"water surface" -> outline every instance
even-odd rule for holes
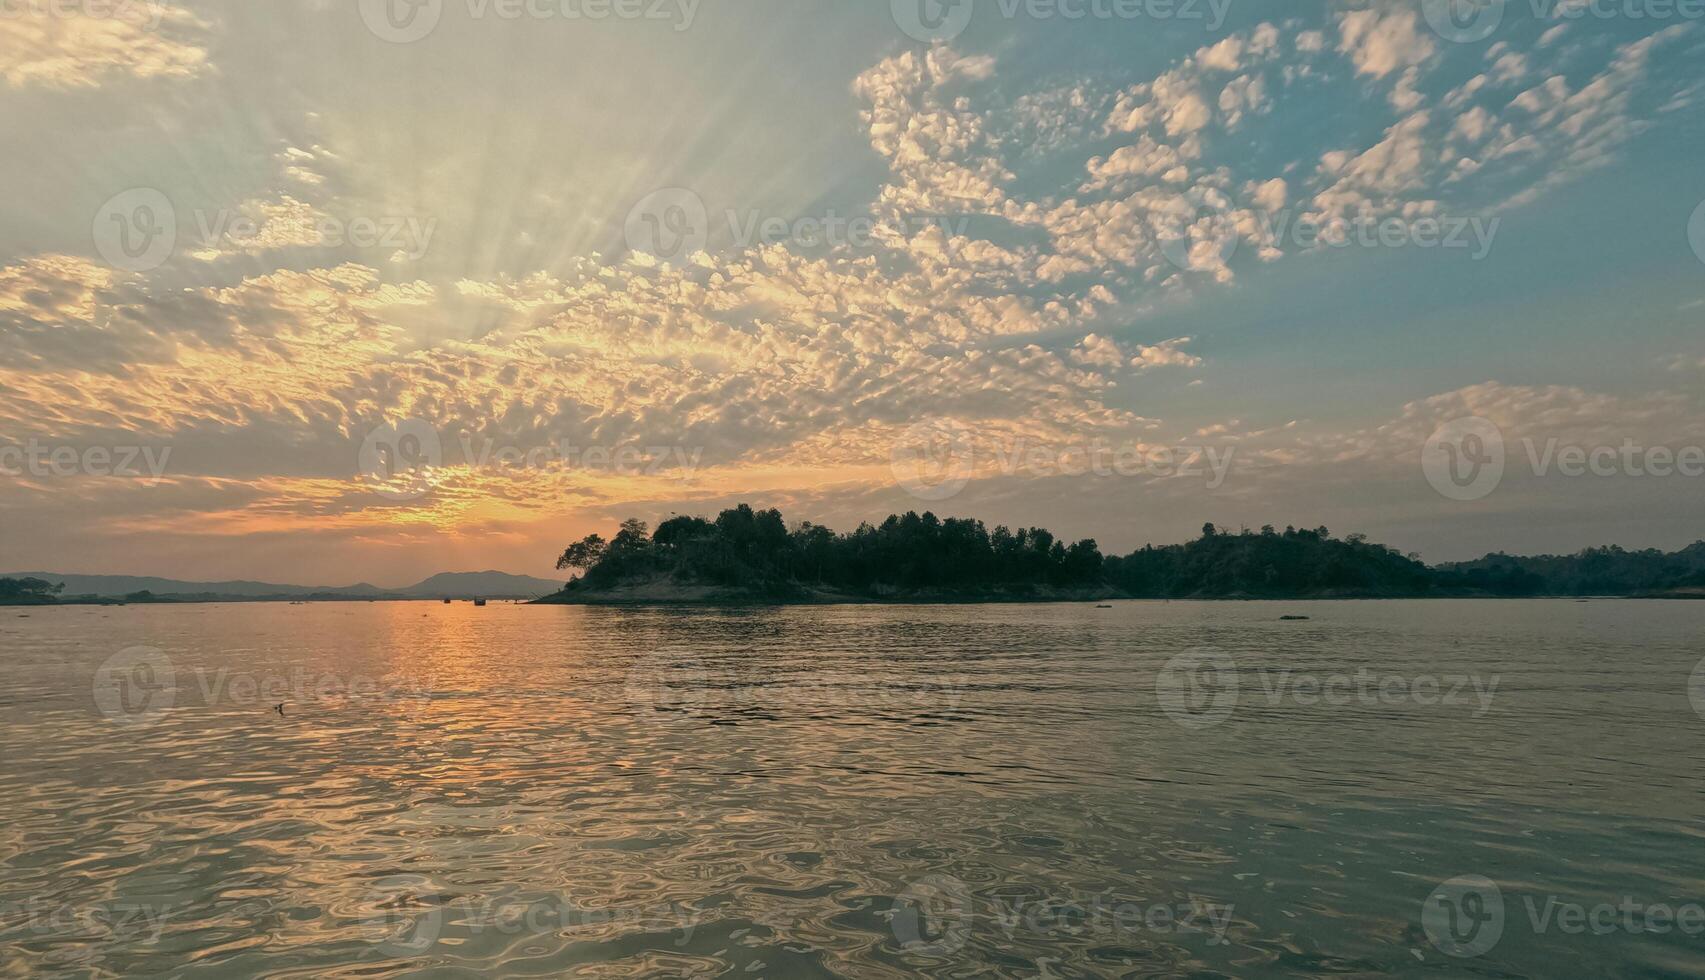
[[[728,611],[414,604],[254,604],[0,610],[6,685],[0,697],[0,971],[7,975],[358,976],[1090,977],[1399,975],[1676,977],[1705,975],[1705,801],[1701,795],[1705,722],[1690,699],[1705,603],[1538,600],[806,608]]]

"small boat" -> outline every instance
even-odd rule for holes
[[[445,598],[442,600],[443,604],[452,604],[452,600],[449,598]]]
[[[482,598],[473,600],[476,607],[483,607],[487,606],[487,600]]]
[[[1109,604],[1100,604],[1095,608],[1100,609],[1111,609],[1114,607]]]
[[[1297,615],[1287,615],[1279,617],[1281,621],[1306,621],[1310,620],[1310,617]]]

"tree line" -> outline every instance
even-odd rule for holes
[[[612,539],[592,534],[564,550],[557,567],[580,573],[567,590],[598,590],[645,580],[720,586],[781,598],[813,589],[860,596],[905,593],[1045,593],[1049,591],[1096,591],[1136,598],[1245,597],[1484,595],[1621,595],[1705,587],[1705,541],[1673,554],[1605,547],[1569,556],[1488,556],[1479,561],[1433,566],[1355,533],[1339,540],[1326,527],[1223,530],[1208,523],[1199,538],[1183,544],[1148,545],[1122,556],[1104,556],[1094,539],[1066,540],[1041,527],[987,527],[984,522],[911,511],[843,534],[809,521],[789,526],[781,512],[741,504],[710,518],[674,515],[653,530],[640,520],[623,521]]]
[[[558,569],[580,569],[588,586],[601,587],[663,575],[682,582],[729,586],[778,593],[811,586],[841,591],[1007,588],[1022,585],[1068,588],[1100,585],[1104,560],[1093,540],[1066,543],[1043,528],[987,529],[982,522],[914,513],[891,516],[879,525],[863,524],[847,535],[807,521],[789,528],[778,510],[757,510],[744,504],[721,512],[714,521],[698,517],[673,517],[649,533],[644,521],[625,520],[610,541],[595,534],[569,547],[558,560]]]
[[[64,589],[63,583],[54,584],[38,578],[24,577],[26,578],[0,578],[0,603],[42,603],[53,602]]]
[[[1563,558],[1491,556],[1479,562],[1434,567],[1356,533],[1337,539],[1326,527],[1224,531],[1208,523],[1198,539],[1183,544],[1149,545],[1125,555],[1103,555],[1094,539],[1067,541],[1042,528],[987,527],[982,521],[907,512],[842,534],[809,521],[789,526],[779,511],[742,504],[712,518],[673,516],[654,530],[638,519],[625,520],[610,540],[594,533],[564,550],[556,567],[581,573],[568,590],[598,590],[646,580],[718,586],[781,597],[814,589],[856,595],[1099,591],[1142,598],[1339,595],[1355,596],[1628,594],[1705,585],[1705,542],[1673,555],[1605,548]]]

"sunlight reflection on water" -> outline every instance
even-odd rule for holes
[[[378,976],[417,972],[613,976],[1122,976],[1464,973],[1649,976],[1705,973],[1705,936],[1673,930],[1575,934],[1530,922],[1524,901],[1705,903],[1698,780],[1705,723],[1687,699],[1705,603],[1436,601],[1341,603],[1122,603],[1108,611],[1080,605],[673,610],[402,604],[67,607],[0,619],[10,683],[1,699],[0,974]],[[1423,928],[1422,904],[1440,883],[1465,874],[1495,881],[1509,912],[1496,945],[1472,959],[1446,956]]]

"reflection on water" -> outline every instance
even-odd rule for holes
[[[0,971],[8,975],[381,976],[404,974],[771,977],[1316,975],[1705,976],[1705,868],[1700,781],[1705,724],[1689,698],[1705,603],[1439,601],[743,610],[627,610],[419,604],[247,605],[0,610],[8,685],[0,696]]]

